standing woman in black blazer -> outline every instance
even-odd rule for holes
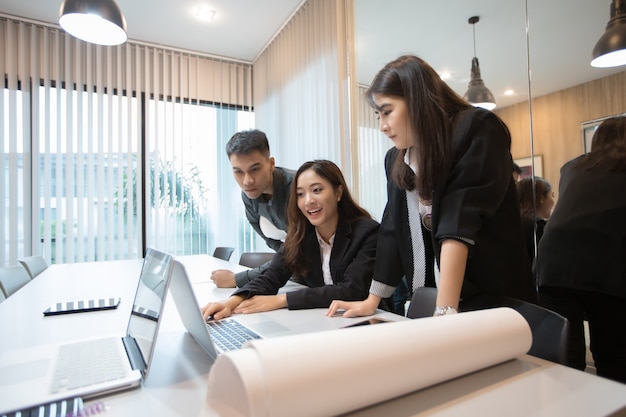
[[[438,292],[434,316],[457,313],[459,303],[483,294],[504,295],[532,301],[536,298],[529,260],[523,245],[520,215],[515,186],[511,173],[510,135],[506,126],[495,114],[483,109],[473,107],[454,92],[429,65],[418,57],[407,55],[390,62],[377,74],[367,92],[367,100],[380,118],[380,128],[395,144],[385,158],[388,200],[380,227],[375,270],[368,298],[362,302],[334,301],[326,314],[333,315],[342,308],[346,317],[372,314],[382,298],[390,297],[404,274],[412,284],[412,289],[422,286],[437,286]],[[440,273],[439,283],[433,277],[432,254],[436,257]]]
[[[598,375],[626,383],[626,117],[616,117],[605,120],[597,129],[592,140],[591,152],[569,161],[562,167],[559,185],[559,198],[539,245],[536,265],[538,277],[539,299],[542,305],[559,313],[569,320],[569,346],[568,365],[581,370],[586,367],[586,349],[583,323],[586,317],[589,325],[590,346]]]
[[[229,299],[223,302],[209,303],[201,309],[205,318],[223,319],[233,313],[251,313],[286,308],[292,309],[321,308],[328,307],[333,299],[364,300],[367,296],[373,272],[379,224],[353,200],[341,171],[332,161],[317,160],[303,164],[293,178],[288,207],[288,232],[284,245],[261,275],[233,293]],[[276,293],[293,276],[300,278],[309,287],[282,294]]]

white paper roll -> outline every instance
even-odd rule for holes
[[[246,348],[220,355],[210,371],[208,387],[208,409],[220,416],[289,417],[296,415],[300,417],[331,416],[347,412],[406,394],[519,356],[527,352],[531,345],[532,335],[526,320],[512,308],[482,310],[446,316],[396,322],[252,341]]]

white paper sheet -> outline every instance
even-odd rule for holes
[[[212,368],[209,377],[207,402],[207,415],[234,416],[308,417],[337,415],[393,398],[520,356],[530,350],[532,335],[526,320],[513,309],[503,307],[438,317],[365,326],[253,341],[245,348],[219,356]]]

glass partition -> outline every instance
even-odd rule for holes
[[[366,103],[361,100],[362,93],[378,70],[387,62],[405,53],[416,54],[431,64],[459,94],[463,95],[468,88],[472,56],[478,57],[483,81],[495,96],[497,106],[494,111],[505,121],[512,133],[511,153],[514,159],[524,166],[526,174],[542,176],[550,182],[558,200],[559,170],[564,163],[584,152],[584,128],[589,122],[626,111],[626,67],[596,69],[590,66],[591,52],[596,41],[603,33],[610,16],[610,0],[597,1],[579,0],[514,0],[503,2],[496,0],[452,0],[444,2],[416,2],[412,0],[399,0],[383,5],[373,0],[354,1],[356,60],[356,79],[359,91],[359,100],[354,113],[358,120],[358,147],[360,171],[359,199],[379,219],[385,202],[384,152],[392,145],[378,129],[378,125]],[[481,19],[472,28],[467,19],[478,15]]]

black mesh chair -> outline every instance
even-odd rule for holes
[[[413,293],[406,316],[413,319],[417,318],[432,317],[436,305],[437,289],[430,287],[421,287],[416,289]]]
[[[230,247],[216,247],[212,256],[226,261],[230,261],[229,260],[231,256],[234,251],[234,248]]]
[[[239,262],[240,265],[245,266],[251,268],[255,268],[264,264],[272,259],[275,254],[274,252],[245,252],[241,254]]]
[[[460,304],[460,310],[465,311],[479,310],[488,308],[507,307],[513,308],[523,316],[528,323],[532,333],[532,344],[527,354],[560,364],[567,364],[567,359],[569,340],[568,333],[569,323],[566,318],[553,311],[532,303],[509,297],[485,295],[473,298]],[[408,318],[416,318],[432,316],[436,303],[437,288],[418,288],[414,293],[407,314]]]

